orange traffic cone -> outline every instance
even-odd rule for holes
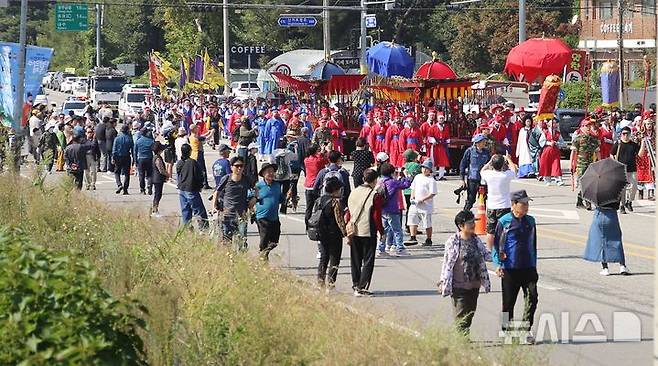
[[[486,213],[486,209],[484,197],[484,187],[481,186],[479,189],[477,201],[478,204],[476,218],[475,235],[486,235],[486,220],[487,222]]]

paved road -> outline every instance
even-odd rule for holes
[[[528,349],[546,355],[552,364],[569,365],[643,365],[651,362],[652,346],[653,285],[655,242],[655,206],[653,202],[638,201],[635,213],[620,216],[628,267],[635,275],[600,277],[599,265],[581,260],[592,213],[574,208],[575,196],[570,187],[548,187],[534,180],[518,180],[513,182],[513,189],[526,189],[533,199],[529,213],[537,218],[539,242],[539,303],[536,320],[554,318],[558,344],[550,344],[550,333],[536,334],[539,344]],[[358,299],[337,295],[341,302],[364,304],[373,314],[393,316],[399,324],[417,329],[438,324],[448,325],[451,320],[450,300],[440,297],[435,289],[442,263],[442,252],[435,248],[410,247],[411,257],[377,259],[372,286],[376,297]],[[314,281],[316,268],[316,245],[307,239],[303,223],[303,200],[298,212],[281,217],[283,233],[280,245],[273,253],[272,263],[290,271],[307,280]],[[481,294],[472,329],[472,337],[486,346],[496,346],[502,343],[498,335],[501,300],[500,281],[492,277],[493,287],[491,294]],[[148,215],[151,197],[138,194],[137,179],[132,180],[129,196],[114,195],[114,176],[100,173],[97,191],[84,192],[116,208],[134,210]],[[434,222],[435,228],[434,243],[443,242],[454,230],[453,218],[459,207],[452,192],[458,184],[454,177],[439,183],[440,192],[435,202]],[[623,333],[618,326],[613,333],[615,312],[630,312],[630,319],[640,319],[642,342],[615,342]],[[173,183],[167,183],[160,209],[164,216],[161,220],[176,224],[179,216],[177,192]],[[338,293],[351,295],[351,281],[349,265],[349,247],[345,244],[337,285]],[[601,321],[602,330],[590,322],[583,330],[577,323],[583,319],[583,314],[592,314]],[[257,248],[256,226],[249,226],[250,248]],[[209,151],[206,158],[209,166],[217,157],[217,152]],[[578,335],[595,336],[604,335],[604,339],[577,339]],[[618,324],[633,325],[628,319],[619,321],[625,314],[617,314]],[[536,321],[535,329],[540,323],[550,330],[550,321]],[[611,271],[616,274],[619,266],[611,264]],[[53,174],[48,180],[57,179],[62,174]],[[522,312],[522,305],[517,304],[517,312]]]

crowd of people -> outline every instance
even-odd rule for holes
[[[470,142],[457,166],[451,166],[449,147],[451,140],[465,136],[452,136],[446,110],[429,108],[421,114],[396,104],[364,109],[355,149],[348,157],[345,153],[345,127],[340,109],[287,102],[277,106],[253,101],[222,102],[215,96],[188,96],[176,100],[148,99],[140,115],[117,123],[105,104],[96,110],[90,106],[82,116],[50,113],[47,108],[34,108],[27,124],[30,134],[27,146],[37,162],[43,160],[49,171],[68,171],[78,189],[95,190],[97,172],[112,172],[115,177],[117,194],[129,195],[130,175],[138,174],[140,194],[153,195],[152,214],[158,217],[164,182],[176,181],[183,225],[188,225],[196,215],[203,227],[210,225],[209,212],[215,216],[224,241],[237,243],[238,249],[246,249],[246,235],[249,223],[256,224],[259,234],[259,250],[263,261],[278,246],[281,234],[280,217],[299,204],[298,185],[304,189],[306,231],[318,241],[317,285],[330,292],[335,286],[345,237],[350,245],[351,269],[354,297],[373,296],[370,287],[376,257],[410,256],[407,246],[419,245],[418,236],[424,235],[421,245],[441,249],[445,256],[438,290],[445,296],[451,296],[460,329],[467,332],[476,308],[480,288],[491,289],[485,261],[493,261],[503,285],[503,309],[511,321],[518,290],[523,289],[526,305],[523,319],[530,330],[537,302],[537,242],[534,219],[528,213],[530,198],[525,191],[511,191],[510,184],[515,178],[536,178],[557,186],[564,185],[560,160],[566,146],[558,120],[535,121],[531,113],[507,103],[467,115],[474,132],[467,137]],[[609,157],[626,164],[629,186],[615,209],[623,213],[631,211],[638,188],[642,198],[654,199],[655,136],[654,131],[655,109],[654,105],[643,113],[597,110],[585,118],[571,140],[572,176],[580,178],[591,162]],[[454,192],[468,191],[463,209],[455,218],[456,233],[443,244],[434,245],[432,215],[440,182],[451,168],[458,172],[463,186]],[[481,242],[474,230],[475,218],[471,211],[478,193],[486,197],[486,243]],[[628,273],[622,254],[605,258],[588,244],[589,259],[601,262],[606,272],[608,262],[621,262],[621,273]],[[204,149],[215,149],[220,155],[207,172]],[[212,189],[208,211],[201,192]],[[347,157],[355,162],[351,172],[342,166]],[[579,195],[577,205],[590,209],[591,205]]]

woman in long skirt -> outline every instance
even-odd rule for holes
[[[524,121],[524,127],[519,132],[515,152],[518,162],[519,169],[518,172],[518,177],[521,178],[528,177],[536,174],[533,163],[533,159],[530,151],[528,139],[533,127],[533,123],[532,118],[526,118]]]
[[[540,142],[543,148],[540,154],[539,163],[539,176],[542,176],[548,186],[551,182],[551,178],[553,178],[558,186],[563,185],[561,168],[560,163],[561,154],[560,150],[560,146],[564,145],[564,142],[554,120],[549,120],[547,128],[543,132]]]
[[[620,201],[618,200],[611,204],[596,207],[593,217],[593,220],[589,230],[587,244],[583,258],[589,261],[601,263],[602,267],[600,274],[607,277],[610,273],[608,267],[608,263],[620,263],[620,275],[630,275],[629,269],[625,266],[625,258],[622,240],[622,234],[618,218],[618,212],[620,205]]]

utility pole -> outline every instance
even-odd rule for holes
[[[331,48],[330,25],[329,0],[323,0],[323,12],[322,10],[323,18],[323,46],[325,57],[325,61],[329,61],[331,58]]]
[[[96,67],[101,67],[101,21],[103,16],[102,11],[101,4],[96,4]]]
[[[366,54],[367,33],[366,24],[367,8],[365,0],[361,0],[360,26],[360,30],[361,34],[360,39],[360,73],[364,75],[367,74],[368,68],[367,69]]]
[[[229,96],[231,91],[230,90],[231,77],[230,72],[230,57],[229,34],[229,15],[228,0],[223,0],[223,33],[224,73],[225,86],[224,87],[224,95]]]
[[[20,17],[19,49],[18,60],[18,81],[16,87],[16,91],[14,113],[14,127],[20,139],[24,131],[21,124],[25,90],[24,91],[26,51],[26,40],[27,20],[28,0],[21,0]]]
[[[525,41],[526,39],[526,10],[525,6],[526,4],[526,0],[519,0],[519,29],[518,40],[519,44]]]
[[[618,47],[619,69],[619,105],[620,109],[624,109],[624,81],[624,60],[623,41],[624,23],[623,18],[625,5],[623,0],[618,0],[618,9],[619,19],[618,23],[619,27],[618,32]]]

